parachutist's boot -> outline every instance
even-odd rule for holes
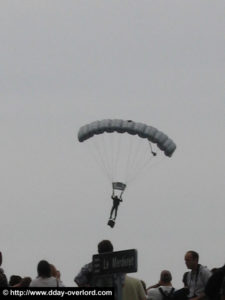
[[[108,225],[112,228],[113,228],[115,224],[114,220],[110,219],[108,222]]]

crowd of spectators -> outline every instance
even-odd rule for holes
[[[75,284],[80,287],[115,287],[115,282],[119,280],[122,292],[122,300],[162,300],[166,299],[183,300],[191,299],[194,300],[225,300],[225,265],[221,267],[210,270],[199,263],[199,254],[195,251],[186,251],[184,258],[186,266],[189,271],[184,273],[182,281],[184,286],[179,289],[174,289],[172,282],[172,273],[168,270],[162,270],[159,280],[157,283],[147,287],[144,281],[140,279],[137,279],[122,273],[105,276],[94,276],[92,269],[92,262],[85,264],[75,276],[74,281]],[[33,279],[29,277],[22,277],[18,275],[11,275],[8,279],[1,267],[0,269],[0,286],[13,288],[28,287],[66,287],[62,281],[60,272],[56,267],[45,260],[40,260],[37,266],[37,277]],[[98,245],[98,254],[102,253],[113,252],[113,244],[108,240],[103,240]],[[0,267],[2,263],[2,255],[0,251]]]

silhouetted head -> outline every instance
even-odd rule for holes
[[[113,252],[113,247],[112,243],[108,240],[102,240],[98,245],[98,253]]]
[[[50,264],[46,261],[45,260],[41,260],[38,264],[37,268],[37,272],[39,277],[51,277],[51,268]]]
[[[171,271],[165,270],[163,270],[160,275],[160,281],[163,283],[167,284],[171,282],[172,280],[172,276],[170,272]]]
[[[199,254],[196,252],[191,250],[189,251],[185,254],[185,262],[188,269],[195,270],[197,269],[199,258]]]
[[[13,286],[19,284],[21,282],[22,278],[21,276],[17,275],[12,275],[9,280],[9,286]]]

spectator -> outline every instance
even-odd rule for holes
[[[217,268],[213,268],[217,270],[215,270],[212,275],[209,279],[205,288],[205,293],[210,300],[220,300],[221,284],[222,286],[223,279],[225,275],[225,264],[223,267]]]
[[[211,274],[210,270],[206,267],[203,266],[198,263],[199,259],[199,255],[197,252],[193,251],[188,251],[185,255],[185,261],[187,268],[191,270],[187,275],[187,286],[189,290],[188,299],[197,300],[204,299],[205,297],[205,293],[204,291],[209,278],[210,278]]]
[[[80,287],[85,287],[96,286],[96,283],[94,283],[94,280],[92,272],[92,262],[90,262],[82,267],[82,268],[75,278],[74,280],[76,284]],[[98,252],[99,254],[104,253],[113,252],[113,247],[112,243],[108,240],[102,240],[98,245]],[[112,285],[112,282],[109,284]],[[109,285],[106,283],[105,283],[105,284]]]
[[[215,267],[211,269],[212,276],[214,273],[217,273],[215,272],[219,269]]]
[[[14,275],[10,276],[9,282],[9,286],[12,287],[16,286],[21,282],[22,278],[21,276],[17,275]]]
[[[8,281],[3,269],[1,267],[0,269],[0,287],[8,287]],[[0,267],[2,263],[2,254],[0,251]]]
[[[80,287],[89,287],[91,286],[96,287],[116,287],[119,281],[122,286],[124,283],[125,278],[125,274],[120,273],[103,275],[93,276],[92,265],[92,261],[84,266],[75,278],[74,280],[76,284]],[[100,254],[113,252],[113,247],[112,243],[108,240],[102,240],[98,245],[98,253]],[[115,292],[114,296],[116,300],[117,298],[117,289],[115,288]]]
[[[57,277],[57,271],[56,267],[52,264],[50,264],[51,272],[51,276],[55,277],[56,279]]]
[[[51,270],[51,275],[57,279],[61,284],[63,286],[64,286],[63,282],[62,282],[60,277],[61,277],[60,271],[58,271],[54,265],[50,264]]]
[[[3,269],[1,267],[0,269],[0,287],[8,287],[8,283],[7,278],[5,274]]]
[[[61,282],[56,278],[51,275],[51,268],[50,264],[46,261],[45,260],[41,260],[38,264],[37,269],[38,276],[37,278],[32,280],[30,284],[30,287],[61,287],[63,286]]]
[[[143,285],[141,281],[135,278],[134,278],[127,275],[125,276],[125,280],[122,292],[122,299],[125,300],[146,300],[146,296],[145,291]]]
[[[175,290],[172,285],[171,280],[172,282],[172,276],[169,270],[163,270],[160,275],[160,279],[159,282],[155,288],[148,289],[147,298],[147,299],[152,300],[162,300],[165,295],[171,295],[173,294]]]
[[[223,281],[221,287],[221,300],[225,300],[225,277],[224,275]]]

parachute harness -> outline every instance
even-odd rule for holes
[[[116,191],[120,191],[119,198],[122,199],[122,196],[126,187],[126,184],[125,184],[121,182],[113,182],[112,185],[113,189],[112,198],[116,193]]]

